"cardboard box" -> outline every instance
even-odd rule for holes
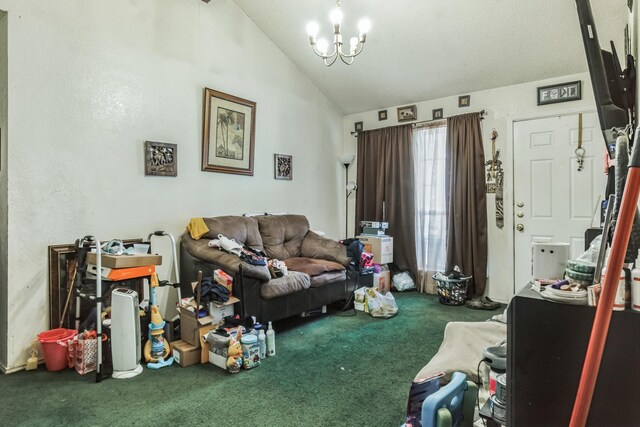
[[[380,293],[385,294],[390,291],[390,279],[391,279],[389,270],[385,271],[381,271],[380,273],[374,273],[373,278],[373,285]]]
[[[222,369],[227,370],[227,368],[226,364],[227,358],[209,351],[208,355],[209,359],[209,362]]]
[[[162,265],[162,256],[158,255],[145,254],[143,255],[118,255],[102,254],[101,259],[102,267],[117,268],[124,268],[139,267],[151,265]],[[96,253],[90,252],[87,255],[87,263],[92,264],[96,264]]]
[[[200,334],[200,328],[208,326],[213,324],[213,318],[209,315],[197,319],[194,312],[183,306],[179,307],[180,319],[181,337],[183,341],[199,349],[201,347]],[[192,306],[195,310],[195,302],[192,302],[191,308]]]
[[[200,349],[193,346],[181,340],[170,343],[172,348],[174,360],[181,366],[185,367],[190,366],[196,364],[200,362],[201,354]]]
[[[387,236],[374,236],[360,235],[355,237],[364,244],[364,251],[368,252],[373,254],[375,263],[381,264],[385,264],[393,262],[393,237]]]
[[[209,359],[208,353],[210,352],[210,343],[202,339],[210,331],[215,329],[216,325],[209,325],[199,329],[199,341],[201,345],[200,362],[202,364],[207,363]]]
[[[229,300],[225,303],[221,304],[211,302],[208,307],[210,316],[213,318],[213,324],[218,325],[223,322],[224,317],[234,315],[234,304],[240,302],[240,300],[234,296],[230,296]]]

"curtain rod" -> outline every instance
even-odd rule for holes
[[[440,121],[446,121],[446,117],[441,119],[436,119],[412,123],[412,127],[419,127],[422,125],[439,122]],[[486,109],[485,111],[484,109],[476,113],[480,114],[480,120],[483,120],[486,113]],[[358,132],[352,131],[350,132],[352,136],[356,137],[358,136]],[[463,113],[466,114],[473,114],[471,113]]]
[[[436,119],[424,121],[416,122],[411,125],[414,127],[419,127],[424,124],[435,123],[439,121],[443,121],[447,119],[445,118],[441,118],[443,119]],[[484,109],[476,113],[480,114],[480,120],[483,120],[486,113],[486,109],[485,111]],[[463,113],[466,114],[473,114],[471,113]]]

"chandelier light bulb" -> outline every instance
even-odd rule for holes
[[[358,38],[356,37],[352,37],[350,40],[350,49],[352,53],[356,51],[358,43]]]
[[[339,7],[338,7],[334,9],[333,9],[330,14],[330,20],[334,25],[341,24],[343,18],[343,14]]]
[[[317,23],[315,22],[309,22],[306,27],[306,30],[309,36],[314,38],[318,35],[319,31],[319,27]]]
[[[358,24],[358,28],[361,34],[365,34],[368,33],[371,27],[371,23],[369,19],[365,18],[364,18],[360,20]]]
[[[322,38],[317,41],[317,47],[318,51],[322,53],[322,54],[326,54],[328,50],[328,42],[326,39]]]

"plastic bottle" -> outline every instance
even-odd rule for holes
[[[268,324],[268,329],[266,333],[266,341],[267,355],[271,357],[276,355],[275,338],[275,333],[272,326],[271,320]]]
[[[624,311],[625,307],[625,291],[626,283],[624,270],[622,270],[618,279],[613,309],[615,311]],[[604,281],[606,273],[608,269],[609,255],[609,249],[607,249],[606,256],[605,266],[602,270],[601,275],[601,279],[600,284],[604,287]]]
[[[259,344],[259,355],[261,359],[267,358],[266,357],[266,336],[264,330],[260,329],[259,332],[258,336]]]
[[[640,311],[640,249],[635,263],[635,267],[632,271],[631,276],[631,308],[636,311]]]

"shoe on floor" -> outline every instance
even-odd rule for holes
[[[466,306],[469,308],[481,310],[494,310],[500,307],[500,303],[492,301],[490,298],[482,296],[484,297],[475,297],[468,301],[467,300]]]

